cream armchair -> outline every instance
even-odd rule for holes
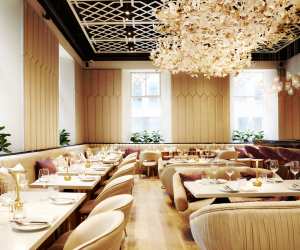
[[[48,249],[51,250],[93,250],[97,249],[114,250],[118,250],[120,249],[123,237],[123,232],[125,224],[124,221],[124,214],[120,211],[110,211],[108,212],[101,213],[91,217],[83,222],[74,230],[64,234]]]
[[[300,229],[300,201],[282,201],[280,202],[259,202],[243,203],[221,204],[207,206],[191,214],[190,219],[190,224],[193,237],[201,250],[254,250],[258,249],[265,250],[296,250],[300,249],[300,239],[299,235]]]
[[[134,163],[129,163],[118,168],[118,169],[112,176],[109,180],[109,181],[113,181],[112,180],[125,175],[134,175],[135,173],[136,166],[136,162],[132,162]]]
[[[134,177],[131,175],[126,175],[117,178],[108,183],[101,192],[96,198],[92,200],[88,200],[88,201],[84,203],[79,211],[81,215],[88,215],[99,203],[107,198],[115,195],[124,194],[132,194],[132,191],[134,183]]]
[[[133,200],[134,200],[133,196],[129,194],[122,194],[120,195],[116,195],[108,198],[99,203],[91,212],[88,217],[89,218],[97,214],[109,211],[118,210],[122,211],[125,217],[125,226],[126,226],[129,219],[130,212],[133,204]]]
[[[150,176],[150,171],[158,168],[158,161],[160,157],[160,152],[156,151],[150,151],[144,150],[146,151],[142,151],[140,155],[140,161],[139,159],[140,165],[140,167],[148,169],[147,170],[147,176]]]

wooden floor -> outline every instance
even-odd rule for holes
[[[172,205],[165,192],[161,187],[161,182],[157,179],[140,179],[137,177],[135,181],[134,194],[135,201],[132,209],[130,221],[127,226],[127,230],[128,236],[125,241],[122,249],[125,250],[194,250],[198,249],[191,235],[188,223],[188,217],[180,214],[176,210]]]

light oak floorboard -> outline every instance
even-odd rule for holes
[[[141,179],[137,177],[135,180],[135,185],[133,193],[135,199],[127,229],[127,237],[122,248],[124,250],[194,250],[198,249],[191,235],[187,217],[177,212],[177,210],[172,206],[171,202],[165,193],[164,189],[161,189],[161,184],[159,180],[153,178]]]

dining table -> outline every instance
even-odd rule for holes
[[[262,185],[259,187],[254,186],[253,183],[256,179],[247,180],[243,179],[243,180],[234,181],[218,180],[214,181],[206,179],[199,180],[193,181],[185,181],[184,184],[185,188],[196,198],[217,198],[240,197],[276,197],[280,196],[284,197],[295,196],[300,196],[300,180],[283,180],[279,178],[274,180],[270,179],[262,182]]]
[[[55,173],[58,175],[67,175],[65,174],[74,175],[78,175],[82,173],[83,173],[86,175],[106,176],[114,167],[114,165],[113,164],[93,163],[92,163],[90,167],[87,167],[83,164],[75,164],[71,165],[68,171],[68,173],[65,167],[58,168],[58,171]]]
[[[34,182],[30,184],[30,188],[39,188],[56,187],[60,189],[67,189],[78,190],[82,191],[87,190],[85,191],[93,190],[98,183],[100,182],[101,178],[101,176],[97,175],[79,175],[69,176],[72,178],[69,180],[65,180],[65,176],[54,174],[56,175],[51,175],[45,180],[44,178],[35,180]]]
[[[53,192],[37,190],[28,190],[30,191],[21,192],[21,196],[23,203],[23,207],[25,218],[21,220],[20,219],[16,220],[10,218],[9,206],[4,201],[4,195],[0,196],[0,249],[7,250],[32,250],[37,249],[59,228],[80,205],[86,198],[86,193],[79,193],[57,192],[55,195]]]

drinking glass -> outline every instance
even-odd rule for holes
[[[39,175],[38,173],[39,181],[43,183],[43,188],[46,188],[46,184],[49,180],[49,170],[44,168],[43,168],[39,170]]]
[[[277,160],[270,160],[269,164],[270,168],[271,172],[272,170],[273,176],[273,183],[275,183],[275,175],[276,173],[279,169],[279,164]]]
[[[211,168],[211,172],[214,178],[214,183],[217,183],[217,176],[218,170],[218,166],[214,165],[216,166],[212,166]]]
[[[300,168],[299,163],[299,161],[292,161],[290,164],[290,170],[294,176],[295,181],[296,179],[296,177],[299,172]]]
[[[229,177],[229,181],[231,181],[231,178],[234,173],[234,169],[231,167],[227,167],[225,173],[226,171],[226,173]]]

